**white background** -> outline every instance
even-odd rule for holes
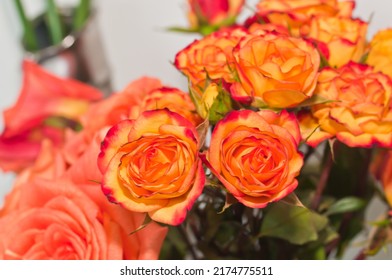
[[[98,9],[98,19],[101,30],[101,34],[112,74],[112,81],[115,91],[123,88],[131,81],[141,76],[146,75],[160,78],[165,84],[186,89],[186,80],[171,64],[177,51],[195,39],[195,35],[165,32],[165,28],[172,26],[186,26],[186,0],[95,0],[95,4]],[[21,31],[13,5],[13,0],[0,0],[0,112],[13,104],[17,97],[20,86],[21,78],[20,66],[23,55],[19,42]],[[369,40],[378,29],[392,27],[391,13],[392,9],[392,0],[357,0],[357,7],[354,14],[367,21],[373,15],[369,30]],[[2,197],[8,192],[13,178],[10,174],[4,174],[0,173],[0,206],[2,202]],[[44,0],[25,0],[30,17],[36,15],[43,9]],[[76,0],[62,0],[60,4],[71,4],[77,2]],[[257,0],[248,0],[249,6],[254,6]],[[0,132],[3,126],[3,121],[0,117]],[[245,9],[242,17],[251,12]]]

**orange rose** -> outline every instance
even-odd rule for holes
[[[0,168],[7,170],[18,171],[33,164],[35,159],[39,153],[41,148],[41,143],[43,139],[49,139],[59,146],[63,143],[63,133],[65,127],[69,127],[74,128],[81,115],[85,113],[92,102],[102,99],[102,94],[94,88],[74,80],[68,79],[63,79],[50,74],[34,63],[27,60],[23,62],[23,85],[19,97],[14,106],[4,111],[4,116],[5,128],[3,132],[0,136]]]
[[[380,71],[392,78],[392,29],[387,29],[378,32],[373,38],[370,44],[370,48],[369,55],[367,61],[368,65],[374,66],[374,71]]]
[[[236,68],[240,80],[240,84],[234,84],[231,90],[233,98],[241,102],[247,103],[254,102],[258,106],[266,106],[280,108],[294,107],[312,96],[317,82],[318,69],[320,64],[320,57],[317,51],[311,44],[304,40],[297,38],[289,37],[281,35],[268,34],[263,36],[250,35],[246,37],[238,44],[234,50],[234,56],[236,63]]]
[[[193,104],[189,94],[175,88],[163,87],[152,91],[148,93],[142,101],[140,107],[140,113],[148,110],[163,109],[167,108],[171,111],[179,114],[189,120],[193,125],[197,126],[202,122],[202,118],[195,112],[196,110],[195,105]]]
[[[331,101],[327,103],[314,106],[312,112],[322,130],[337,138],[340,141],[351,147],[370,147],[375,144],[385,147],[392,147],[392,105],[391,101],[392,87],[392,82],[387,76],[380,73],[374,73],[373,68],[368,66],[354,63],[350,63],[339,69],[335,69],[327,68],[322,71],[319,78],[319,84],[316,92],[323,99]]]
[[[376,179],[381,180],[380,181],[383,186],[386,197],[391,208],[392,206],[392,150],[387,150],[389,151],[385,151],[381,152],[376,156],[371,165],[371,171],[376,178]]]
[[[368,24],[358,19],[328,17],[316,17],[311,20],[308,36],[315,40],[326,44],[329,51],[328,63],[333,67],[340,67],[352,60],[352,61],[359,62],[365,51],[367,28]]]
[[[198,156],[199,142],[197,133],[194,127],[188,120],[177,114],[165,109],[163,110],[147,111],[135,120],[125,120],[110,129],[102,145],[101,152],[98,159],[98,164],[103,175],[102,188],[110,201],[118,203],[127,209],[138,212],[147,212],[153,220],[172,225],[178,225],[185,219],[187,211],[191,209],[194,202],[201,193],[204,186],[205,177],[201,162]]]
[[[231,194],[247,207],[262,208],[271,202],[277,201],[289,194],[296,188],[298,183],[295,178],[299,175],[303,162],[302,156],[297,150],[300,139],[299,127],[294,115],[283,111],[279,114],[266,110],[256,112],[248,110],[233,111],[217,124],[212,134],[211,144],[207,154],[207,163],[209,167]]]
[[[293,35],[299,35],[299,29],[302,28],[308,24],[312,17],[319,16],[334,17],[338,16],[351,17],[352,11],[355,5],[355,1],[344,1],[340,2],[337,0],[264,0],[259,2],[258,7],[258,14],[267,22],[278,24],[282,24],[288,27],[292,31]]]
[[[178,53],[175,58],[175,66],[188,77],[193,84],[197,84],[207,79],[207,76],[212,79],[223,79],[228,82],[233,82],[235,77],[232,70],[234,62],[232,51],[243,36],[247,34],[243,29],[238,28],[216,32],[199,40],[195,40],[194,42]]]
[[[189,5],[190,9],[188,16],[191,27],[196,28],[205,25],[219,26],[223,25],[225,26],[233,24],[237,15],[239,14],[244,4],[244,0],[188,0]]]
[[[285,35],[289,36],[290,34],[289,29],[286,27],[281,25],[271,24],[261,24],[257,22],[255,22],[251,24],[248,29],[249,33],[254,34],[260,35],[264,35],[268,33],[273,33],[278,34]]]

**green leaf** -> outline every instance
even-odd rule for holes
[[[90,10],[90,0],[80,0],[80,2],[77,8],[76,9],[74,18],[73,23],[73,30],[76,31],[80,30],[83,27],[89,16]]]
[[[56,45],[57,44],[61,43],[64,37],[63,30],[62,22],[56,6],[54,2],[54,0],[47,0],[47,8],[46,15],[47,25],[52,39],[52,43]]]
[[[351,212],[363,209],[365,207],[366,203],[365,201],[356,197],[346,197],[342,199],[341,199],[336,202],[329,208],[325,214],[328,215],[339,214],[349,212]]]
[[[38,43],[36,35],[32,21],[28,19],[25,13],[21,0],[15,0],[14,4],[15,3],[18,14],[24,29],[23,39],[25,46],[25,48],[29,51],[34,51],[38,50]]]
[[[197,33],[198,31],[198,29],[192,28],[176,27],[170,27],[166,29],[168,30],[167,31],[173,32],[190,33]]]
[[[306,208],[302,207],[294,206],[283,203],[276,203],[270,207],[264,218],[259,237],[267,236],[280,238],[288,241],[294,244],[301,245],[317,240],[319,236],[318,233],[326,227],[328,223],[328,219]]]

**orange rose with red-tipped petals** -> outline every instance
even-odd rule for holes
[[[289,194],[296,188],[298,183],[296,179],[303,165],[302,155],[297,150],[300,139],[298,123],[294,115],[284,111],[279,114],[269,110],[264,110],[257,112],[248,110],[233,111],[217,124],[212,134],[211,142],[206,161],[212,171],[218,178],[229,192],[240,202],[248,207],[259,208],[265,207],[268,203],[280,200]]]
[[[257,7],[259,15],[267,22],[284,25],[288,27],[294,35],[299,35],[299,29],[309,24],[312,17],[320,16],[333,17],[341,16],[346,17],[351,17],[353,9],[355,5],[355,1],[323,0],[264,0],[259,2]]]
[[[307,32],[309,37],[319,42],[325,43],[329,51],[328,63],[333,67],[340,67],[351,61],[359,62],[365,52],[367,28],[368,24],[360,19],[325,17],[316,17],[311,20],[309,32]]]
[[[98,162],[100,169],[103,174],[102,188],[109,200],[119,204],[125,208],[137,212],[146,212],[153,220],[172,225],[177,225],[183,222],[187,213],[191,208],[194,202],[201,193],[204,187],[205,177],[201,161],[198,156],[199,140],[195,127],[187,120],[178,114],[165,109],[144,112],[135,120],[126,120],[119,123],[110,129],[102,144]]]
[[[177,113],[184,117],[190,121],[196,126],[200,124],[203,120],[196,112],[196,108],[188,94],[176,88],[163,87],[154,90],[148,93],[142,101],[140,105],[140,112],[151,110],[162,109],[168,109],[173,112]]]
[[[350,63],[338,69],[326,68],[320,73],[317,95],[329,102],[323,104],[315,105],[312,109],[312,114],[316,119],[322,130],[337,138],[340,141],[351,147],[370,147],[374,145],[385,147],[392,147],[392,104],[391,100],[392,88],[392,82],[389,77],[381,73],[374,73],[374,69],[370,66],[353,63]],[[312,135],[308,140],[312,140]]]
[[[257,107],[266,106],[280,108],[294,107],[312,96],[317,82],[318,70],[320,63],[320,58],[319,54],[312,44],[302,39],[280,35],[268,34],[264,36],[250,35],[243,38],[234,50],[235,65],[240,81],[232,86],[231,91],[233,98],[240,102],[247,103],[255,102]]]
[[[370,48],[368,58],[366,62],[370,65],[374,67],[375,71],[380,71],[392,78],[392,29],[386,29],[378,32],[372,39],[370,43]]]
[[[199,40],[195,40],[194,42],[178,53],[175,58],[175,66],[190,79],[193,84],[197,84],[207,79],[208,77],[212,79],[222,79],[228,82],[233,82],[235,75],[232,70],[234,62],[232,52],[234,48],[243,36],[247,34],[247,32],[240,28],[236,28],[213,33]]]

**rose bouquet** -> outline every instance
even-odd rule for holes
[[[245,2],[240,0],[211,1],[189,0],[190,27],[186,31],[199,32],[202,36],[176,54],[173,65],[188,78],[188,92],[163,84],[157,79],[144,77],[132,82],[124,89],[104,99],[96,89],[76,81],[57,78],[30,61],[23,62],[24,81],[20,96],[15,105],[4,112],[5,128],[0,137],[0,168],[17,173],[17,179],[0,212],[0,258],[5,259],[191,259],[315,259],[342,258],[360,232],[367,237],[358,247],[357,260],[375,254],[392,241],[392,152],[392,54],[390,50],[392,35],[390,30],[380,31],[369,43],[366,39],[368,22],[352,17],[355,1],[319,0],[261,0],[250,18],[241,24],[235,20]],[[375,196],[384,207],[372,224],[367,225],[365,214]]]

